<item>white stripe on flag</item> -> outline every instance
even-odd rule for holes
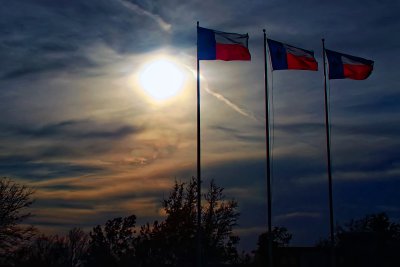
[[[358,65],[365,65],[365,64],[358,61],[356,61],[344,56],[341,56],[341,59],[343,64]]]
[[[248,36],[245,34],[227,33],[215,32],[215,35],[216,43],[223,44],[240,44],[244,46],[245,47],[247,47],[247,44]]]
[[[301,49],[288,45],[284,44],[284,46],[286,49],[286,51],[293,55],[298,56],[306,57],[311,58],[313,58],[312,54],[309,53]]]

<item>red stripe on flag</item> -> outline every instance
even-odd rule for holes
[[[231,61],[232,60],[251,60],[251,56],[249,50],[245,47],[239,44],[221,44],[217,43],[216,46],[216,59],[219,60]]]
[[[315,59],[310,57],[304,56],[296,56],[289,53],[287,53],[287,61],[288,69],[308,70],[312,70],[317,71],[318,69],[318,65]]]
[[[369,65],[363,65],[343,64],[344,76],[347,78],[357,80],[363,80],[367,78],[371,73],[373,69],[373,66]]]

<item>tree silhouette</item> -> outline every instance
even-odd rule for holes
[[[93,231],[89,233],[90,238],[88,262],[88,266],[131,266],[135,259],[134,236],[135,231],[134,229],[136,221],[136,215],[132,215],[124,218],[120,217],[107,221],[104,227],[99,225],[93,228]]]
[[[68,242],[68,254],[67,261],[68,259],[69,266],[77,267],[84,266],[84,264],[86,260],[86,256],[88,252],[89,246],[89,235],[79,228],[73,228],[73,229],[69,231],[67,240]]]
[[[400,224],[391,222],[386,213],[379,213],[377,214],[368,215],[363,218],[355,220],[352,220],[344,226],[338,226],[336,233],[336,243],[338,250],[340,266],[400,266],[400,258],[398,255],[398,251],[400,251]]]
[[[288,246],[292,238],[292,234],[288,232],[287,228],[283,227],[273,227],[271,234],[265,232],[260,235],[258,239],[257,248],[254,252],[254,260],[255,266],[265,266],[267,263],[268,242],[269,238],[272,238],[272,244],[273,248],[284,247]]]
[[[154,222],[153,225],[148,224],[142,227],[138,239],[139,241],[137,247],[141,259],[146,259],[144,266],[177,266],[181,267],[190,266],[195,266],[196,238],[196,227],[197,183],[195,179],[191,179],[189,183],[176,182],[168,198],[163,201],[163,207],[167,218],[162,223]],[[207,192],[204,196],[204,203],[202,206],[202,223],[201,221],[203,257],[205,263],[225,263],[234,262],[239,257],[235,246],[238,242],[240,238],[233,234],[232,229],[236,222],[239,215],[237,211],[237,204],[235,200],[226,201],[223,192],[223,188],[219,187],[212,180]]]
[[[356,220],[352,220],[347,224],[343,227],[338,226],[337,233],[337,241],[338,245],[346,241],[346,235],[350,234],[351,235],[364,234],[370,238],[375,240],[373,241],[382,245],[386,244],[400,241],[400,224],[391,222],[387,214],[385,213],[380,213],[376,214],[368,215],[361,219]]]
[[[168,248],[165,241],[166,239],[163,235],[161,228],[161,224],[156,221],[151,225],[147,223],[141,227],[140,232],[135,242],[136,246],[136,258],[140,266],[146,267],[157,266],[165,266],[167,261],[168,255]]]
[[[0,258],[3,258],[8,255],[13,251],[14,251],[22,244],[29,240],[34,235],[33,227],[23,226],[20,224],[32,214],[26,211],[26,208],[30,207],[33,202],[32,196],[34,192],[32,189],[24,185],[19,184],[7,178],[4,177],[0,179]]]
[[[238,210],[238,205],[236,201],[232,200],[224,201],[223,189],[217,186],[212,179],[210,183],[208,191],[205,195],[206,204],[203,208],[203,234],[205,257],[209,262],[237,262],[239,257],[236,246],[239,241],[239,236],[234,235],[232,231],[237,222],[239,215]]]
[[[162,204],[166,218],[160,222],[148,223],[140,227],[138,233],[136,226],[136,216],[120,217],[109,220],[103,226],[98,225],[88,234],[77,228],[72,229],[67,236],[53,235],[49,236],[41,235],[22,248],[14,252],[16,256],[12,266],[29,267],[39,266],[44,267],[62,267],[71,266],[75,267],[92,266],[100,267],[105,266],[110,267],[139,266],[143,267],[164,266],[176,266],[183,267],[195,265],[197,232],[196,212],[197,202],[197,184],[195,179],[191,179],[188,183],[175,182],[168,198],[164,199]],[[201,230],[203,259],[206,266],[213,266],[239,262],[240,258],[236,249],[239,238],[233,234],[233,228],[236,224],[239,215],[237,202],[233,200],[226,200],[222,188],[211,181],[207,191],[203,196]],[[5,188],[13,188],[12,192],[20,192],[11,195],[21,197],[22,207],[30,206],[29,196],[33,193],[25,187],[7,181]],[[18,215],[25,219],[27,214]]]
[[[70,230],[67,236],[62,236],[54,235],[48,236],[42,235],[38,237],[30,244],[17,251],[13,266],[26,267],[65,267],[80,267],[85,266],[86,257],[88,250],[88,246],[89,236],[79,228],[75,228]]]

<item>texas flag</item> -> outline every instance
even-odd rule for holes
[[[248,34],[229,33],[198,27],[197,29],[198,51],[198,60],[222,60],[226,61],[239,60],[251,60],[251,56],[248,47],[248,41],[249,37]]]
[[[305,70],[318,71],[318,64],[314,57],[314,52],[296,47],[276,41],[269,39],[266,41],[268,42],[269,52],[271,60],[273,70],[286,70],[290,69],[299,70]]]
[[[357,80],[363,80],[367,78],[371,74],[373,67],[374,62],[370,60],[341,53],[325,49],[326,56],[328,61],[329,69],[329,79],[345,79],[345,78]]]

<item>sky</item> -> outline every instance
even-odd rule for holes
[[[138,225],[162,218],[161,204],[175,181],[187,181],[196,174],[196,21],[200,26],[227,32],[248,33],[252,61],[201,61],[201,105],[202,179],[205,187],[212,179],[223,188],[227,198],[238,200],[241,216],[235,229],[241,238],[240,248],[250,250],[256,248],[257,236],[266,230],[265,133],[263,47],[263,28],[269,38],[313,51],[319,64],[319,71],[269,71],[272,145],[272,225],[286,227],[293,235],[292,245],[309,246],[329,236],[328,193],[325,134],[323,72],[321,38],[325,38],[328,49],[374,60],[374,71],[366,81],[334,80],[329,82],[334,211],[335,223],[340,224],[375,212],[386,212],[394,222],[400,220],[399,192],[400,188],[400,120],[398,64],[400,57],[399,17],[400,5],[398,1],[368,0],[358,1],[285,1],[189,0],[185,1],[105,0],[1,0],[0,20],[0,174],[36,188],[30,223],[47,233],[63,233],[75,226],[87,229],[118,216],[138,215]],[[147,93],[140,82],[141,74],[149,63],[160,59],[167,59],[178,68],[183,77],[183,85],[178,94],[165,100],[156,100]]]

